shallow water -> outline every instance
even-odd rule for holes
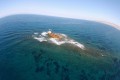
[[[33,15],[13,15],[15,16],[10,16],[0,19],[0,79],[3,80],[120,80],[120,35],[120,31],[110,26],[103,24],[89,21],[81,20],[70,19],[54,17],[45,16]],[[41,43],[33,38],[32,36],[34,32],[38,32],[40,33],[49,29],[50,29],[54,30],[54,32],[61,33],[65,34],[77,41],[83,44],[86,48],[86,50],[82,50],[70,45],[63,45],[59,46],[49,43],[45,42]],[[103,55],[105,56],[101,56],[101,54]]]

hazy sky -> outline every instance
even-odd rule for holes
[[[3,17],[8,15],[19,14],[38,14],[47,15],[58,16],[74,18],[87,19],[94,20],[109,21],[117,24],[120,25],[120,0],[0,0],[0,17]]]

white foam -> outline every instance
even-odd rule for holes
[[[57,45],[61,45],[66,43],[71,44],[80,48],[84,50],[85,49],[84,45],[74,40],[67,37],[67,35],[63,34],[58,34],[64,37],[64,39],[63,40],[59,40],[55,38],[50,38],[47,34],[49,33],[47,32],[42,32],[40,36],[39,34],[39,38],[38,36],[34,36],[34,40],[35,39],[41,42],[45,41],[50,42],[51,42]],[[35,35],[39,33],[34,33]]]
[[[68,41],[68,43],[75,45],[80,48],[83,49],[85,49],[84,45],[73,40],[69,40],[71,41]]]
[[[47,32],[42,32],[41,34],[42,36],[46,36],[47,34]]]
[[[48,41],[43,37],[39,38],[35,37],[33,38],[41,42],[46,41]]]
[[[65,41],[60,41],[60,42],[53,38],[48,39],[50,40],[57,45],[60,45],[65,43]]]
[[[37,35],[39,33],[36,32],[33,34]]]

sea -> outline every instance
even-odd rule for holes
[[[0,80],[120,80],[120,30],[117,29],[112,26],[97,22],[93,21],[78,19],[67,18],[50,16],[40,15],[24,14],[20,14],[18,15],[13,15],[0,18]],[[56,45],[51,43],[45,42],[40,42],[34,39],[33,36],[35,32],[40,33],[44,31],[48,31],[50,29],[56,33],[60,33],[65,34],[76,41],[84,45],[85,46],[85,50],[83,50],[72,45],[67,44],[61,45]]]

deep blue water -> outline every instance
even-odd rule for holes
[[[96,22],[89,21],[85,20],[80,20],[67,18],[53,17],[48,16],[32,15],[14,15],[12,16],[8,16],[0,19],[0,80],[120,80],[120,31],[110,26]],[[79,42],[85,45],[86,49],[87,50],[82,50],[69,45],[63,45],[59,46],[44,42],[42,43],[36,40],[34,40],[32,36],[34,32],[38,32],[40,33],[44,31],[48,31],[46,30],[51,29],[55,32],[59,33],[63,33],[74,39]],[[101,56],[102,53],[105,56]]]

